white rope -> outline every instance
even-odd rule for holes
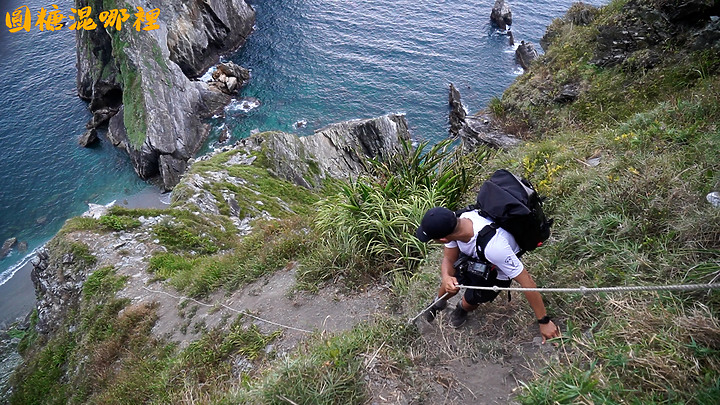
[[[221,303],[217,304],[229,310],[252,318],[272,325],[291,330],[307,333],[312,333],[312,331],[307,330],[281,324],[258,317],[245,311],[238,310]],[[182,296],[178,296],[168,293],[164,291],[156,290],[151,289],[143,286],[143,290],[144,289],[150,292],[163,294],[169,296],[178,300],[189,300],[203,306],[210,307],[215,307],[216,305],[204,303],[193,298]]]
[[[550,292],[578,292],[583,294],[592,293],[626,291],[683,291],[713,289],[720,289],[720,283],[709,283],[707,284],[673,285],[661,286],[630,286],[608,287],[586,287],[582,286],[578,288],[533,288],[511,287],[500,287],[496,286],[488,287],[484,287],[460,285],[455,285],[460,288],[480,290],[501,291],[527,291]]]
[[[450,293],[446,292],[443,296],[434,301],[433,302],[414,317],[409,320],[408,319],[408,324],[412,323],[426,311],[430,309],[435,303],[437,300],[441,300],[444,299],[450,295]]]

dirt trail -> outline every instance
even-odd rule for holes
[[[391,292],[385,286],[373,286],[367,290],[349,295],[330,284],[315,294],[294,291],[296,264],[290,262],[287,267],[254,282],[229,295],[223,292],[216,293],[198,303],[187,299],[163,282],[154,280],[147,270],[147,258],[162,248],[146,234],[129,235],[121,233],[98,234],[83,232],[73,236],[88,245],[98,259],[97,268],[112,264],[119,273],[128,276],[128,284],[119,294],[132,300],[132,304],[156,303],[159,318],[153,330],[156,335],[169,338],[184,347],[201,336],[203,331],[227,324],[242,311],[274,323],[252,320],[265,334],[274,331],[282,324],[296,329],[283,328],[283,334],[269,349],[280,355],[291,352],[309,333],[302,331],[333,332],[348,330],[360,322],[371,320],[375,315],[384,311]],[[458,330],[449,327],[447,318],[455,303],[456,297],[431,325],[420,318],[416,323],[420,332],[417,340],[411,344],[409,356],[413,366],[410,375],[393,364],[382,348],[375,353],[367,354],[367,381],[373,404],[446,404],[470,401],[475,404],[510,404],[520,382],[532,377],[527,364],[541,357],[539,353],[552,354],[554,350],[548,344],[541,347],[533,341],[537,326],[533,324],[516,325],[513,315],[523,303],[516,299],[509,303],[500,298],[471,314],[466,324]],[[513,335],[512,342],[503,342],[503,336]]]

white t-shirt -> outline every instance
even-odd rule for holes
[[[495,235],[489,241],[485,249],[485,258],[498,267],[498,280],[504,280],[513,279],[519,275],[525,267],[516,254],[521,250],[513,236],[502,228],[498,228]],[[467,242],[453,241],[444,245],[448,248],[458,248],[463,253],[474,258],[478,258],[476,250],[476,240],[478,232],[487,225],[491,224],[492,221],[479,215],[478,211],[471,211],[461,214],[460,218],[467,218],[471,220],[473,224],[473,232],[474,236]]]

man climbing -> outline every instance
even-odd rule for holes
[[[416,237],[423,242],[434,241],[445,244],[441,268],[442,279],[435,302],[423,315],[430,323],[434,320],[436,313],[446,307],[448,299],[459,292],[457,285],[510,287],[511,280],[516,280],[523,288],[536,288],[536,284],[517,255],[521,250],[514,236],[504,229],[493,225],[493,221],[480,215],[477,209],[462,213],[459,217],[451,210],[441,207],[435,207],[426,212],[416,233]],[[494,301],[500,291],[466,289],[465,294],[451,314],[450,322],[456,328],[465,323],[468,313],[477,308],[481,303]],[[560,337],[560,331],[547,314],[542,297],[538,291],[524,291],[525,296],[536,316],[544,344],[547,339]],[[478,238],[485,244],[483,249],[479,249]],[[446,293],[450,295],[442,298]]]

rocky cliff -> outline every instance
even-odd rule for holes
[[[141,217],[133,228],[108,234],[107,228],[61,232],[39,253],[33,263],[32,277],[37,293],[37,331],[45,335],[51,334],[61,325],[68,311],[78,305],[85,281],[94,271],[105,266],[114,266],[120,274],[131,278],[127,288],[133,291],[119,294],[137,299],[142,294],[148,294],[142,288],[150,277],[147,258],[155,253],[168,251],[161,238],[154,236],[158,227],[175,227],[180,218],[187,214],[198,215],[198,221],[210,223],[211,227],[242,236],[252,232],[252,222],[257,219],[281,218],[300,210],[308,202],[297,198],[293,188],[318,189],[326,179],[354,177],[366,171],[368,159],[385,157],[403,150],[399,142],[409,139],[407,122],[402,115],[387,115],[378,118],[337,123],[317,131],[314,135],[301,138],[283,132],[268,132],[254,135],[222,150],[194,161],[173,193],[172,209],[153,216]],[[211,241],[222,250],[223,241]]]
[[[192,157],[206,137],[209,130],[201,120],[212,113],[229,100],[228,96],[209,89],[206,84],[191,80],[217,61],[219,55],[241,46],[253,28],[254,12],[244,0],[215,0],[209,1],[171,2],[130,0],[125,3],[129,17],[118,30],[116,26],[105,28],[99,17],[100,12],[116,7],[109,2],[98,0],[76,0],[76,7],[92,7],[91,17],[99,24],[95,30],[77,30],[77,85],[79,97],[89,101],[95,117],[89,125],[94,126],[109,119],[108,136],[113,144],[128,151],[138,176],[146,179],[160,175],[164,188],[173,189],[185,169],[187,160]],[[141,8],[147,12],[158,8],[157,29],[145,30],[143,25],[134,26],[137,19],[134,15]]]

